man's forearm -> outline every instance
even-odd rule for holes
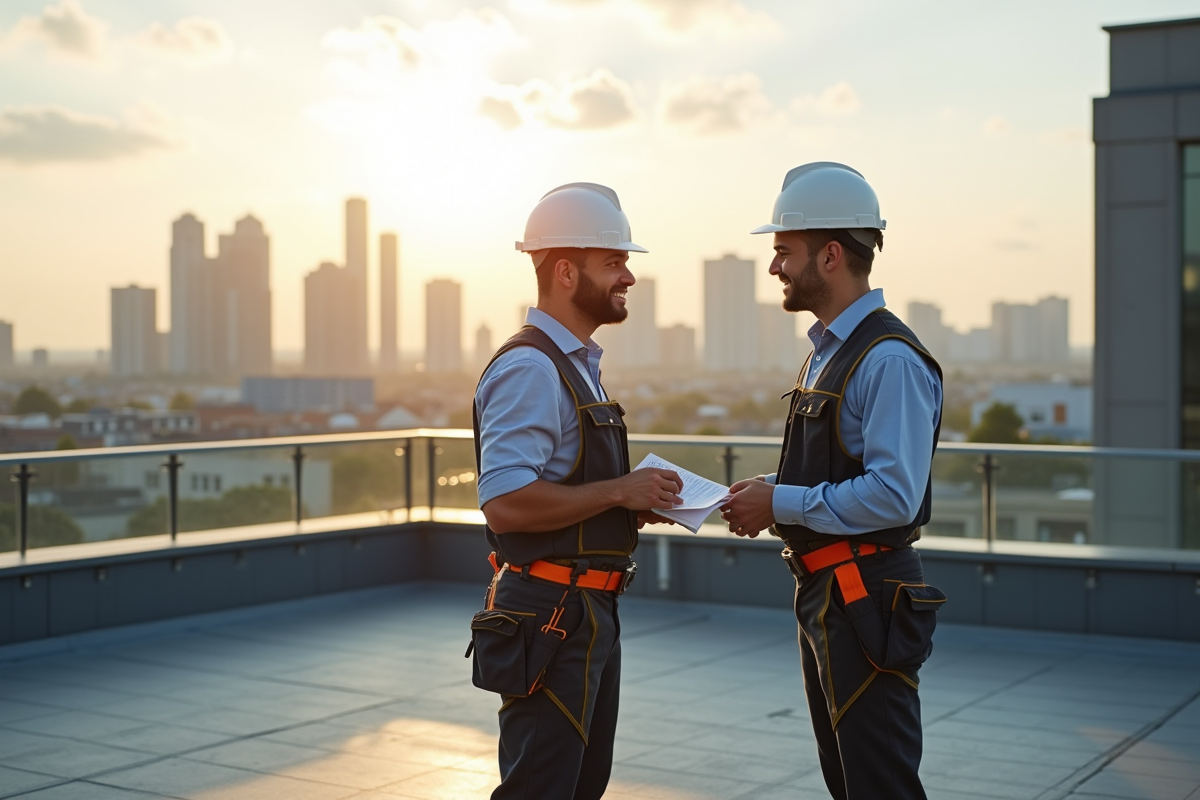
[[[600,481],[577,485],[565,485],[539,479],[517,490],[488,501],[482,509],[491,529],[500,534],[515,531],[540,532],[556,530],[572,525],[620,504],[616,481]]]

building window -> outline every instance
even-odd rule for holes
[[[1065,425],[1067,422],[1067,407],[1065,403],[1056,403],[1053,408],[1054,422],[1057,425]]]
[[[1181,332],[1182,437],[1181,446],[1187,449],[1200,449],[1200,142],[1183,146],[1182,215],[1183,242]],[[1183,465],[1183,547],[1200,548],[1200,464],[1193,463]]]
[[[214,490],[219,493],[221,490],[221,477],[221,475],[214,476]]]

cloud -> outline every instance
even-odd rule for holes
[[[663,33],[673,38],[688,37],[696,33],[709,32],[725,37],[753,30],[773,30],[778,27],[773,18],[761,11],[752,11],[736,0],[526,0],[517,4],[533,12],[547,5],[573,10],[613,10],[635,19],[643,28],[652,33]]]
[[[1016,252],[1029,251],[1037,249],[1036,244],[1027,239],[1015,238],[1000,239],[992,243],[996,249],[1009,252]]]
[[[1072,145],[1087,144],[1091,141],[1087,131],[1079,127],[1069,127],[1060,129],[1048,131],[1041,135],[1040,140],[1042,143],[1052,145]]]
[[[433,67],[454,70],[462,66],[477,65],[484,59],[515,46],[523,41],[505,16],[490,8],[463,10],[453,19],[433,21],[418,29],[395,17],[379,16],[364,19],[356,29],[337,28],[328,32],[322,40],[323,47],[343,55],[363,56],[368,62],[380,64],[387,62],[412,70]]]
[[[98,62],[107,60],[109,47],[107,24],[87,14],[76,0],[62,0],[60,4],[46,6],[38,16],[23,16],[0,42],[0,51],[17,51],[27,43],[41,43],[52,54],[74,60]]]
[[[555,86],[540,80],[532,80],[520,86],[496,86],[482,100],[477,112],[509,130],[532,121],[553,128],[578,131],[594,131],[618,127],[636,118],[637,110],[630,85],[605,69],[597,69],[591,75]]]
[[[666,87],[660,106],[660,116],[666,124],[700,135],[711,135],[735,132],[745,129],[753,122],[770,111],[771,104],[763,94],[759,77],[752,73],[742,73],[721,78],[694,77],[684,83]]]
[[[860,99],[851,84],[845,81],[841,81],[824,89],[819,96],[810,94],[795,98],[792,103],[792,109],[799,113],[814,113],[830,117],[851,115],[859,111],[862,106]]]
[[[54,106],[9,107],[0,112],[0,159],[26,165],[59,162],[96,162],[141,155],[153,151],[177,147],[180,139],[171,131],[172,125],[162,112],[153,106],[143,105],[129,110],[121,121],[85,114]]]
[[[983,130],[986,134],[994,136],[1000,136],[1007,135],[1011,129],[1011,125],[1007,119],[1001,116],[994,116],[985,121],[983,126]]]
[[[491,96],[485,96],[480,102],[478,110],[479,115],[491,120],[505,130],[513,130],[523,125],[523,119],[514,102],[508,99]]]
[[[200,64],[228,61],[234,53],[233,42],[222,26],[216,21],[200,17],[188,17],[176,23],[174,27],[168,27],[156,22],[136,37],[138,42],[145,50],[187,62]]]

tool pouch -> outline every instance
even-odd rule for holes
[[[886,669],[901,671],[916,669],[927,660],[932,650],[932,637],[936,624],[936,612],[947,599],[945,594],[938,588],[925,584],[909,584],[899,583],[891,600],[891,617],[888,627],[886,654],[881,665]]]
[[[478,688],[506,695],[522,697],[527,695],[529,685],[526,681],[526,651],[525,620],[522,616],[498,610],[486,610],[475,613],[471,623],[472,641],[467,653],[473,652],[472,684]]]
[[[478,688],[513,697],[527,697],[539,689],[563,640],[558,634],[537,628],[534,616],[492,609],[475,613],[471,623],[472,641],[467,654],[473,653],[472,684]]]

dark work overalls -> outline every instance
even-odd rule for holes
[[[616,591],[593,590],[543,580],[515,569],[542,560],[582,573],[588,570],[626,571],[638,541],[637,513],[617,506],[564,529],[550,532],[486,532],[499,569],[487,593],[485,608],[472,622],[475,685],[501,693],[499,759],[501,782],[491,798],[526,798],[530,800],[597,800],[604,794],[610,775],[618,710],[621,655]],[[567,356],[541,330],[528,325],[501,346],[496,356],[520,346],[534,347],[550,357],[574,399],[579,421],[580,451],[572,472],[562,483],[572,485],[617,478],[629,472],[627,433],[618,403],[600,401]],[[474,420],[477,463],[479,458],[480,426],[478,408]]]
[[[929,481],[917,518],[887,529],[851,537],[828,535],[800,525],[776,525],[774,531],[788,546],[783,555],[798,580],[795,601],[804,684],[826,786],[837,800],[903,800],[926,797],[917,773],[923,748],[917,672],[930,653],[937,608],[946,596],[924,582],[920,557],[911,546],[931,516],[931,485]],[[807,364],[794,391],[776,483],[804,486],[844,482],[866,474],[863,461],[848,454],[840,437],[839,416],[848,383],[866,352],[881,341],[897,338],[910,344],[941,377],[940,367],[899,318],[882,308],[869,314],[830,359],[812,387],[803,387]]]

